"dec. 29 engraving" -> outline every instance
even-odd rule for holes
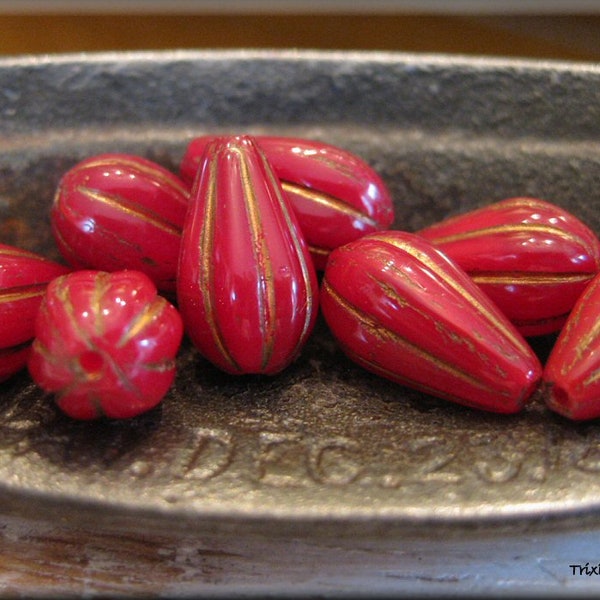
[[[594,431],[586,437],[566,436],[560,439],[543,431],[521,440],[519,433],[466,432],[452,439],[444,433],[430,434],[424,431],[377,440],[339,435],[305,434],[293,431],[259,430],[241,433],[219,428],[197,428],[191,437],[192,443],[174,459],[175,465],[171,464],[171,473],[188,481],[205,481],[231,473],[248,478],[254,483],[269,486],[324,486],[371,485],[387,488],[398,488],[408,485],[459,485],[471,479],[492,485],[520,480],[528,483],[543,484],[554,473],[563,469],[589,475],[600,475],[600,433]]]
[[[257,487],[275,488],[329,486],[399,490],[412,486],[456,489],[473,484],[496,487],[508,484],[551,487],[567,475],[577,481],[600,483],[600,428],[596,423],[577,427],[569,423],[525,415],[505,426],[499,421],[484,421],[476,432],[469,424],[432,422],[424,417],[419,421],[388,418],[383,429],[371,422],[357,420],[342,428],[333,423],[326,427],[296,417],[285,420],[254,419],[241,415],[227,423],[215,419],[197,424],[179,424],[171,430],[168,422],[150,426],[141,435],[135,427],[106,428],[94,438],[82,424],[78,436],[48,408],[44,399],[25,395],[26,403],[16,394],[0,408],[0,476],[14,468],[13,460],[47,471],[49,466],[93,478],[100,472],[122,479],[133,478],[158,486],[179,481],[201,496],[204,484],[226,478]]]

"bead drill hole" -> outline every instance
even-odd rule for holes
[[[82,353],[79,357],[79,363],[86,376],[91,379],[98,378],[102,373],[104,366],[104,359],[101,353],[93,350],[89,350]]]

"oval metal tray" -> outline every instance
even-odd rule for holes
[[[522,414],[506,417],[469,410],[392,384],[363,371],[343,356],[322,321],[296,364],[276,377],[231,377],[210,366],[186,341],[178,360],[178,379],[160,407],[131,421],[80,423],[68,420],[23,372],[0,387],[0,500],[14,511],[53,511],[64,515],[88,509],[99,516],[146,515],[175,526],[235,519],[300,525],[313,521],[376,530],[415,525],[428,531],[441,525],[477,526],[483,523],[546,522],[553,519],[596,518],[600,508],[600,423],[573,424],[551,413],[536,399]],[[375,53],[269,51],[183,52],[22,57],[0,61],[0,240],[57,257],[49,229],[49,207],[59,176],[79,159],[107,150],[141,154],[175,171],[189,139],[206,132],[267,133],[311,137],[337,144],[359,154],[379,171],[394,195],[397,213],[395,228],[414,230],[444,217],[511,196],[534,195],[564,206],[600,233],[600,70],[590,65]],[[543,360],[554,341],[550,336],[530,341]]]

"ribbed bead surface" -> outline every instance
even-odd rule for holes
[[[177,176],[155,163],[138,156],[122,154],[103,154],[85,159],[64,174],[56,192],[51,212],[53,232],[60,252],[73,267],[111,271],[126,269],[138,270],[147,274],[161,291],[174,291],[182,225],[187,209],[189,190]]]
[[[156,287],[145,274],[135,271],[107,272],[80,270],[55,279],[48,286],[37,317],[29,370],[35,382],[45,390],[55,394],[58,405],[67,414],[78,419],[94,419],[104,416],[112,418],[128,418],[146,411],[158,404],[169,388],[175,375],[175,359],[183,333],[181,318],[173,305],[157,294]]]
[[[281,182],[282,187],[293,208],[317,269],[324,269],[330,250],[372,232],[385,229],[392,224],[394,218],[393,201],[385,183],[375,170],[362,159],[349,151],[327,143],[300,138],[262,135],[254,138],[264,152]],[[188,145],[180,166],[180,176],[184,181],[192,182],[197,172],[202,152],[214,136],[204,136],[195,139]]]
[[[299,354],[313,327],[318,308],[318,286],[314,269],[294,215],[266,158],[253,139],[247,136],[216,138],[207,146],[191,196],[189,209],[184,227],[178,277],[178,303],[188,334],[203,355],[223,370],[237,374],[258,373],[273,374],[284,368]]]
[[[26,364],[34,332],[35,318],[47,286],[52,279],[68,272],[69,268],[34,253],[5,244],[0,244],[0,382],[23,368]]]
[[[465,273],[428,242],[417,235],[396,231],[389,231],[367,236],[334,251],[326,269],[321,292],[322,311],[331,330],[348,356],[362,366],[378,374],[410,387],[472,407],[503,413],[518,412],[535,390],[541,375],[541,366],[538,359],[520,334]]]
[[[551,203],[534,198],[519,197],[501,201],[438,223],[419,232],[461,266],[522,332],[526,336],[546,334],[560,329],[577,299],[590,281],[600,270],[600,242],[595,234],[583,223],[567,211]]]
[[[565,325],[558,337],[546,363],[543,377],[544,383],[543,387],[545,401],[551,409],[573,420],[586,420],[600,417],[600,275],[595,277],[578,300]]]

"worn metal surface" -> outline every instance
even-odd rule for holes
[[[537,399],[522,414],[508,417],[477,412],[428,397],[370,375],[344,358],[322,322],[296,364],[276,377],[234,377],[219,373],[186,344],[180,353],[177,381],[159,409],[127,422],[77,423],[62,415],[23,373],[0,387],[0,497],[6,510],[70,518],[78,513],[112,519],[143,515],[168,527],[260,523],[267,533],[317,523],[342,536],[412,530],[429,537],[447,525],[463,534],[488,523],[545,528],[551,523],[595,523],[600,511],[600,423],[573,424],[548,412]],[[59,176],[79,159],[103,151],[131,151],[175,169],[190,137],[211,131],[292,134],[323,139],[358,153],[380,172],[394,194],[397,210],[396,228],[413,230],[445,216],[514,195],[534,195],[566,207],[600,233],[600,69],[577,64],[535,63],[372,53],[188,52],[23,58],[0,61],[0,240],[58,257],[50,235],[48,210]],[[532,340],[543,360],[553,338]]]

